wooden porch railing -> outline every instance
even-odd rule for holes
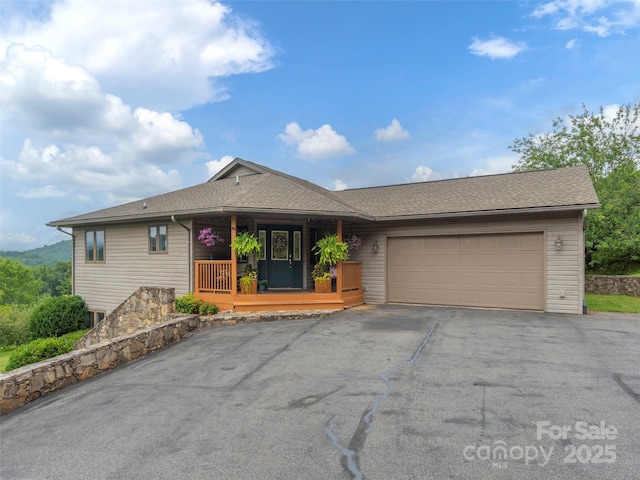
[[[232,262],[229,260],[199,260],[195,262],[195,292],[231,293],[233,284],[232,273]]]
[[[362,282],[362,262],[358,261],[347,261],[339,263],[339,267],[342,271],[338,270],[338,275],[342,275],[342,288],[341,293],[352,292],[356,292],[361,290]]]
[[[241,311],[256,311],[266,309],[274,309],[337,308],[341,305],[346,306],[353,306],[362,303],[363,298],[362,285],[362,262],[349,261],[339,263],[336,272],[340,279],[338,283],[339,291],[329,294],[319,294],[312,291],[288,292],[272,292],[268,295],[240,295],[234,283],[232,261],[228,260],[196,260],[194,264],[195,287],[194,292],[198,298],[211,303],[215,303],[223,309],[241,309]]]

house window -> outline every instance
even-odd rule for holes
[[[88,328],[92,328],[96,326],[99,322],[103,320],[105,316],[105,312],[103,311],[94,311],[90,310],[88,313]]]
[[[90,231],[85,231],[85,262],[105,262],[105,230],[92,230]]]
[[[149,227],[149,253],[165,253],[168,251],[167,246],[167,225],[155,225]]]

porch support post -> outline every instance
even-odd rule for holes
[[[336,267],[336,288],[338,295],[342,295],[343,276],[342,273],[342,266],[341,261]],[[342,241],[343,236],[342,229],[342,220],[338,219],[336,222],[336,230],[339,242]]]
[[[235,296],[237,293],[237,259],[236,254],[233,248],[231,248],[231,294]],[[232,214],[231,219],[231,231],[230,244],[235,240],[237,233],[237,216]]]

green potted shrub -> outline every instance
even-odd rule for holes
[[[256,268],[251,264],[247,264],[244,269],[242,277],[240,278],[241,286],[241,293],[246,294],[257,294],[257,282],[258,272]]]
[[[267,290],[269,285],[267,280],[259,280],[258,283],[258,287],[260,292],[263,292]]]
[[[349,256],[349,248],[347,243],[339,240],[337,234],[327,234],[316,242],[313,251],[318,254],[318,260],[312,272],[312,276],[315,284],[315,289],[317,293],[327,293],[331,291],[331,277],[330,268],[337,265],[340,262],[348,260]]]
[[[317,293],[331,293],[331,276],[329,266],[325,264],[316,263],[312,271],[312,277],[314,281],[315,291]]]

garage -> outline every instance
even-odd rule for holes
[[[544,232],[526,232],[519,233],[401,237],[389,237],[387,244],[388,253],[387,302],[402,303],[539,310],[545,310],[544,277]]]

